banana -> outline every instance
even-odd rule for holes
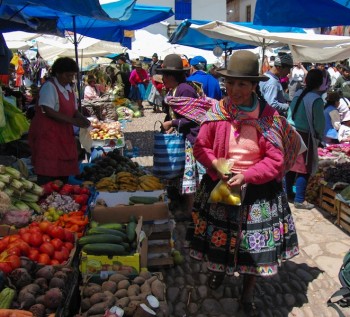
[[[128,172],[120,172],[116,174],[116,177],[117,179],[121,177],[135,177],[132,173]]]
[[[160,179],[152,175],[144,175],[140,177],[139,176],[139,180],[142,182],[148,180],[152,180],[158,182],[160,182]]]

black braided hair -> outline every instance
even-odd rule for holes
[[[292,118],[294,121],[295,114],[302,100],[306,94],[318,88],[322,85],[323,79],[323,74],[321,70],[319,69],[311,69],[307,74],[305,80],[305,82],[306,86],[298,98],[292,113]]]

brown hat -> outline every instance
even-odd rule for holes
[[[182,57],[176,54],[168,54],[164,59],[162,64],[162,68],[157,68],[156,71],[157,73],[172,72],[184,72],[190,69],[189,67],[184,67],[183,64]]]
[[[238,51],[233,54],[230,59],[227,68],[222,70],[217,70],[217,73],[224,77],[237,78],[244,80],[253,81],[265,81],[269,80],[269,77],[263,75],[259,75],[259,61],[257,55],[249,51]]]
[[[134,65],[134,67],[137,67],[142,68],[142,64],[141,61],[136,61]]]

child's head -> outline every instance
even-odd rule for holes
[[[339,105],[340,96],[338,92],[336,91],[328,91],[327,94],[326,101],[326,105],[332,105],[338,107]]]

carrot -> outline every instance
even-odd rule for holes
[[[9,309],[0,309],[0,317],[33,317],[33,315],[31,312],[23,310]]]

